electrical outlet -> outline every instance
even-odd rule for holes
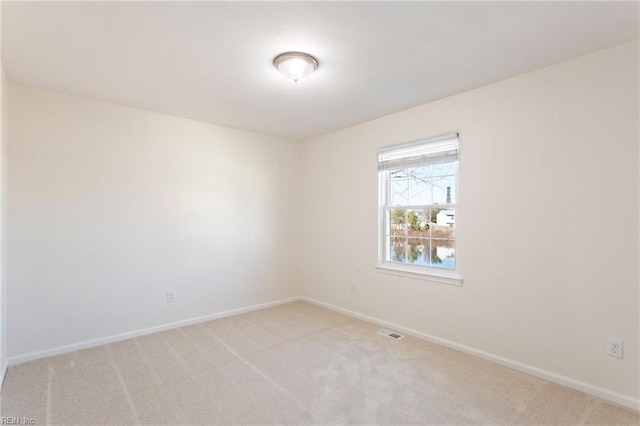
[[[356,292],[356,286],[357,285],[353,284],[351,286],[351,294],[355,294]]]
[[[618,358],[623,358],[623,346],[624,342],[622,340],[610,338],[608,340],[607,350],[607,354],[610,356]]]
[[[167,291],[166,296],[166,300],[168,303],[172,303],[175,302],[175,296],[174,292],[170,291]]]

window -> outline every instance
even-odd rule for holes
[[[380,222],[379,237],[379,268],[399,272],[443,278],[445,282],[455,284],[461,283],[460,277],[456,274],[456,219],[458,156],[458,134],[384,148],[378,153]]]

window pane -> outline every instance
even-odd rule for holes
[[[451,269],[455,269],[455,248],[453,240],[445,240],[431,239],[431,256],[432,266]]]
[[[389,172],[389,187],[390,193],[388,198],[390,205],[408,205],[408,198],[409,192],[408,185],[407,172],[404,168],[399,170],[393,170]]]
[[[406,216],[407,225],[406,226],[407,230],[407,234],[411,237],[428,237],[430,234],[430,230],[431,226],[430,224],[429,209],[419,210],[408,210]]]
[[[442,238],[454,238],[455,218],[455,209],[443,209],[433,208],[431,211],[431,223],[433,224],[431,232],[431,237]]]
[[[400,262],[404,263],[406,260],[406,238],[402,237],[395,237],[391,236],[387,237],[388,245],[387,250],[387,254],[388,258],[387,261]]]
[[[393,209],[389,210],[390,230],[391,235],[396,236],[403,236],[407,235],[407,213],[405,209]]]
[[[403,173],[408,183],[406,188],[402,187],[404,192],[408,188],[408,192],[401,193],[408,198],[408,205],[435,204],[456,203],[456,174],[457,162],[447,163],[407,168]]]
[[[408,180],[409,184],[408,187],[409,205],[433,204],[432,198],[431,173],[431,168],[428,166],[421,166],[407,169]]]
[[[437,177],[432,177],[432,195],[434,204],[450,204],[456,202],[455,185],[456,180],[455,176],[441,176]]]
[[[432,219],[435,219],[434,223],[431,230],[431,256],[432,266],[451,269],[455,269],[455,209],[432,209],[431,213]]]
[[[430,240],[426,238],[410,238],[408,241],[408,263],[427,266],[430,264]]]

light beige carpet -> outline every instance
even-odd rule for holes
[[[380,327],[302,302],[298,302],[164,332],[10,367],[0,396],[1,415],[31,418],[38,424],[379,424],[501,425],[640,424],[639,414],[599,399],[453,350],[410,337],[397,341],[376,333]]]

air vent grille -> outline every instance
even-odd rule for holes
[[[381,329],[377,331],[379,332],[378,333],[387,337],[391,338],[395,340],[398,340],[404,337],[404,336],[386,329]]]

